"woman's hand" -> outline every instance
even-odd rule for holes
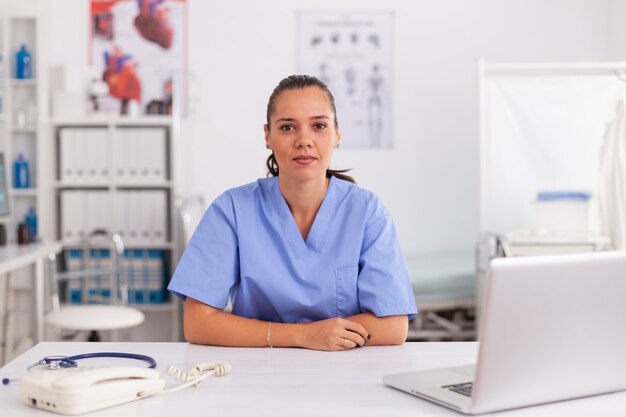
[[[301,342],[301,346],[307,348],[316,350],[333,351],[347,350],[365,345],[370,336],[366,328],[357,322],[340,318],[334,318],[303,324],[303,338]]]

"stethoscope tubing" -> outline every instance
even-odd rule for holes
[[[118,352],[97,352],[93,353],[87,353],[75,355],[67,357],[68,360],[76,362],[76,361],[84,359],[104,357],[113,358],[133,359],[143,361],[148,363],[148,368],[154,369],[157,364],[154,358],[146,355],[132,353]]]

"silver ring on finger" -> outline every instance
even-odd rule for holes
[[[346,347],[346,342],[347,342],[346,338],[343,338],[343,342],[342,346],[345,347]]]

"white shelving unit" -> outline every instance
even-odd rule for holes
[[[35,208],[38,218],[38,238],[50,238],[52,227],[45,209],[49,196],[46,192],[46,175],[49,164],[44,157],[48,152],[46,136],[48,131],[47,126],[48,107],[46,98],[47,84],[44,54],[39,52],[45,50],[45,43],[40,24],[40,19],[36,16],[11,16],[0,19],[0,53],[2,57],[0,68],[0,78],[2,102],[0,110],[0,151],[4,154],[12,215],[10,219],[4,221],[9,242],[15,242],[17,226],[24,218],[30,206]],[[20,152],[29,163],[30,189],[15,188],[13,164]],[[22,44],[26,44],[31,56],[32,79],[17,79],[15,55]]]
[[[47,181],[51,162],[47,156],[50,152],[47,137],[48,132],[47,75],[45,57],[45,20],[33,15],[0,16],[0,95],[1,99],[0,112],[0,152],[4,154],[9,203],[11,215],[0,219],[6,228],[8,244],[14,244],[17,240],[17,228],[19,223],[23,222],[30,207],[35,208],[38,222],[37,238],[45,240],[53,238],[51,219],[46,209],[51,203],[51,193]],[[8,282],[4,276],[0,297],[1,311],[4,313],[0,325],[15,329],[11,339],[0,341],[9,347],[10,352],[16,355],[27,349],[32,342],[36,330],[24,324],[29,323],[35,307],[28,308],[31,304],[31,270],[23,269],[14,272]],[[14,161],[21,152],[29,163],[30,188],[14,188],[13,167]],[[22,44],[26,44],[31,56],[32,79],[16,79],[16,54]],[[9,296],[14,302],[4,304]],[[11,308],[9,304],[20,307]]]
[[[57,223],[56,238],[69,241],[86,237],[89,231],[99,228],[118,233],[123,237],[126,249],[132,251],[160,250],[165,254],[165,286],[178,260],[176,240],[178,233],[175,217],[172,124],[171,117],[148,116],[139,118],[109,117],[93,117],[79,119],[52,119],[54,156],[56,162],[53,186],[56,195],[55,216]],[[164,302],[132,304],[146,313],[146,321],[143,325],[131,330],[131,339],[138,341],[180,341],[180,313],[179,302],[166,293]],[[70,196],[86,196],[87,200],[96,199],[98,203],[87,203],[86,210],[91,218],[85,220],[82,228],[73,226],[75,218],[77,204],[72,204]],[[154,220],[149,227],[135,231],[135,226],[151,215]],[[146,159],[160,161],[159,166],[146,167]],[[149,151],[157,156],[150,159],[145,156]],[[170,327],[164,326],[169,321]]]

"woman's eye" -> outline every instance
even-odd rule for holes
[[[290,131],[295,129],[296,128],[292,125],[282,125],[284,126],[280,126],[279,129],[285,131]]]
[[[326,124],[322,123],[318,123],[314,125],[315,129],[325,129],[327,127]]]

